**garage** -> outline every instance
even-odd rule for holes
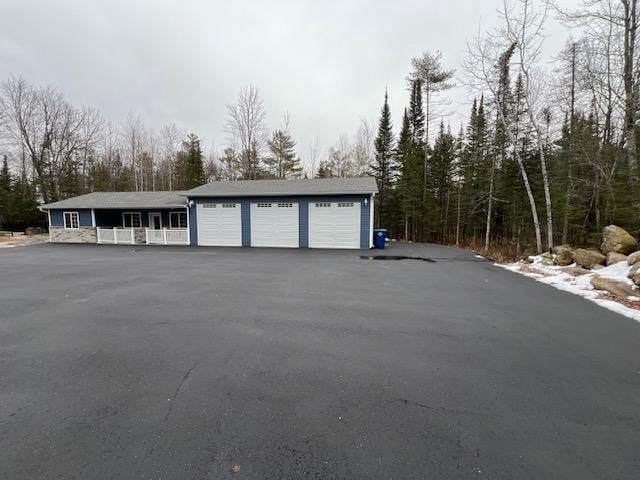
[[[328,202],[309,202],[309,248],[361,248],[360,236],[361,228],[361,211],[360,202],[350,201]]]
[[[242,246],[241,204],[233,202],[219,203],[213,203],[207,202],[197,204],[197,208],[198,244],[205,246]]]
[[[252,202],[250,211],[251,227],[251,246],[256,247],[272,247],[295,248],[299,247],[299,204],[296,202],[280,201],[264,201],[260,202]]]
[[[211,182],[183,193],[189,208],[190,242],[194,245],[209,245],[255,247],[360,249],[373,247],[374,204],[378,186],[374,177],[354,177],[347,178],[276,179]]]

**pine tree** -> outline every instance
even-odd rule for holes
[[[194,134],[189,134],[182,145],[182,150],[178,153],[176,165],[177,169],[177,182],[180,189],[191,189],[204,184],[206,181],[203,162],[203,156],[198,136]]]
[[[327,161],[321,161],[319,165],[318,169],[316,173],[315,178],[329,178],[333,176],[331,170],[331,169],[328,164]]]
[[[300,160],[297,156],[295,150],[296,142],[292,139],[290,134],[282,130],[277,130],[272,134],[272,139],[267,142],[271,155],[263,161],[272,177],[280,179],[291,178],[299,178],[302,171],[300,164]]]
[[[436,231],[433,219],[440,223],[437,233],[441,236],[441,240],[445,241],[448,228],[448,221],[453,172],[455,165],[455,161],[457,146],[456,138],[451,133],[450,128],[445,129],[444,123],[441,121],[439,132],[435,140],[432,154],[429,160],[429,179],[433,189],[434,202],[436,207],[436,212],[432,212],[432,231]],[[436,219],[434,214],[439,212],[439,216]]]
[[[417,234],[418,208],[421,201],[422,171],[422,150],[414,141],[414,132],[408,110],[404,110],[402,129],[399,135],[396,151],[396,161],[400,171],[400,176],[397,190],[398,202],[402,217],[402,225],[403,237],[407,240],[416,240]]]
[[[370,167],[370,171],[377,181],[379,193],[377,198],[378,210],[377,223],[378,227],[387,225],[389,196],[395,179],[394,150],[394,139],[392,129],[391,113],[389,108],[387,91],[385,91],[384,103],[381,112],[377,136],[374,142],[375,148],[375,158],[374,162]]]
[[[411,81],[411,94],[408,115],[409,122],[411,127],[411,137],[414,143],[419,146],[424,146],[425,124],[425,118],[423,109],[422,94],[422,83],[420,79],[415,79]]]
[[[12,204],[11,199],[12,194],[11,187],[11,176],[9,170],[6,154],[3,158],[2,170],[0,170],[0,229],[5,228],[11,215],[10,210]]]

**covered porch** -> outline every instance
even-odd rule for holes
[[[92,209],[94,224],[96,228],[97,244],[147,244],[170,245],[189,245],[190,241],[189,234],[189,219],[188,212],[186,208],[157,209]]]

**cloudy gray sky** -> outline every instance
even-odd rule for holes
[[[465,42],[481,25],[488,28],[496,23],[496,11],[502,0],[392,0],[326,0],[320,1],[286,0],[55,0],[0,0],[0,78],[18,74],[35,84],[55,86],[74,103],[96,106],[113,122],[120,122],[130,112],[141,115],[147,126],[156,128],[170,121],[203,137],[207,145],[224,146],[225,104],[233,102],[241,86],[252,84],[259,88],[264,99],[270,127],[278,127],[284,112],[288,111],[301,156],[305,159],[315,138],[324,149],[334,143],[342,132],[352,135],[362,118],[376,120],[386,86],[388,91],[396,125],[407,99],[405,79],[411,58],[424,50],[441,50],[445,66],[458,69],[464,57]],[[551,55],[565,43],[568,32],[555,22],[549,23],[547,49]],[[451,93],[454,127],[468,111],[467,96],[461,88]],[[579,0],[563,0],[564,4],[573,5]]]

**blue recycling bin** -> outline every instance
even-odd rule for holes
[[[388,230],[386,229],[374,229],[374,247],[377,249],[384,249],[385,247],[385,243],[386,239],[388,236]]]

